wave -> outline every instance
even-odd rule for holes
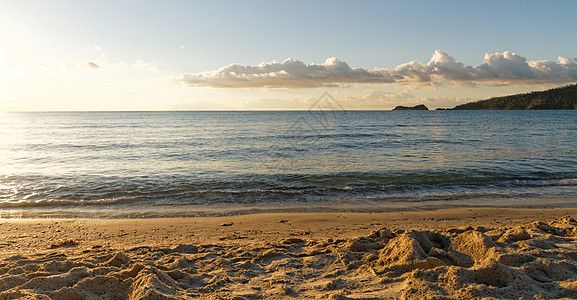
[[[226,204],[289,203],[301,203],[338,200],[363,201],[427,201],[476,198],[492,196],[503,197],[510,195],[521,195],[525,197],[544,194],[539,189],[557,190],[561,193],[574,193],[577,186],[577,178],[572,174],[537,172],[518,173],[514,172],[488,170],[430,171],[416,172],[384,172],[312,174],[256,174],[229,176],[170,176],[112,177],[88,176],[70,177],[22,176],[8,176],[0,177],[0,208],[46,207],[144,205],[203,205]]]
[[[87,200],[75,200],[53,199],[46,199],[30,201],[25,200],[15,201],[0,202],[0,209],[21,208],[29,208],[52,207],[58,207],[81,206],[106,206],[135,203],[134,202],[135,199],[123,198],[119,198],[115,199],[109,199]]]

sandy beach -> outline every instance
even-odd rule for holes
[[[163,219],[0,219],[0,299],[186,299],[198,297],[210,299],[350,299],[467,299],[471,298],[526,299],[577,298],[577,222],[572,218],[577,212],[575,208],[528,209],[481,208],[385,213],[262,214],[217,218]]]

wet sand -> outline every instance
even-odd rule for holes
[[[423,299],[500,298],[577,298],[577,223],[570,217],[577,216],[577,208],[530,209],[489,208],[457,209],[386,213],[333,213],[263,214],[216,218],[165,219],[0,219],[0,299],[24,298],[37,299],[183,299],[198,297],[214,299],[297,299],[301,298],[356,299],[419,298]]]

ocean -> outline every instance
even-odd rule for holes
[[[92,218],[196,217],[278,212],[372,212],[414,210],[459,207],[552,207],[577,206],[577,111],[344,111],[313,110],[305,111],[147,112],[64,112],[0,113],[0,218]]]

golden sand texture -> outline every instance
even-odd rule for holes
[[[543,221],[530,221],[525,218],[530,213],[518,211],[519,221],[513,226],[502,226],[485,218],[483,225],[466,226],[472,215],[482,215],[486,210],[458,211],[443,213],[455,217],[456,226],[434,228],[433,221],[414,222],[419,212],[409,217],[414,223],[371,223],[358,230],[364,234],[354,237],[351,232],[339,236],[333,227],[333,239],[325,236],[314,237],[315,230],[329,229],[308,221],[318,219],[318,215],[243,216],[229,220],[215,219],[188,221],[203,223],[199,227],[189,226],[183,231],[190,234],[191,227],[203,236],[202,229],[214,226],[212,236],[203,237],[204,242],[192,242],[197,236],[182,238],[178,241],[152,236],[147,245],[135,239],[134,234],[114,237],[111,244],[105,238],[82,239],[82,229],[61,235],[63,243],[54,242],[27,252],[22,249],[7,251],[0,261],[0,299],[189,299],[194,298],[217,299],[513,299],[540,299],[577,298],[577,221],[569,216]],[[0,227],[3,234],[16,231],[15,226],[33,228],[56,222],[64,233],[81,221],[44,221],[34,220],[14,222],[5,219]],[[360,219],[387,221],[399,215],[362,215],[340,217],[348,221]],[[278,229],[274,234],[252,234],[242,228],[243,220],[254,220],[252,228],[260,228],[264,231]],[[148,220],[134,227],[147,230]],[[96,229],[100,230],[117,221],[106,222]],[[346,226],[338,221],[335,214],[334,226]],[[14,226],[9,232],[5,225]],[[322,220],[332,215],[321,215]],[[264,222],[258,227],[259,217]]]

